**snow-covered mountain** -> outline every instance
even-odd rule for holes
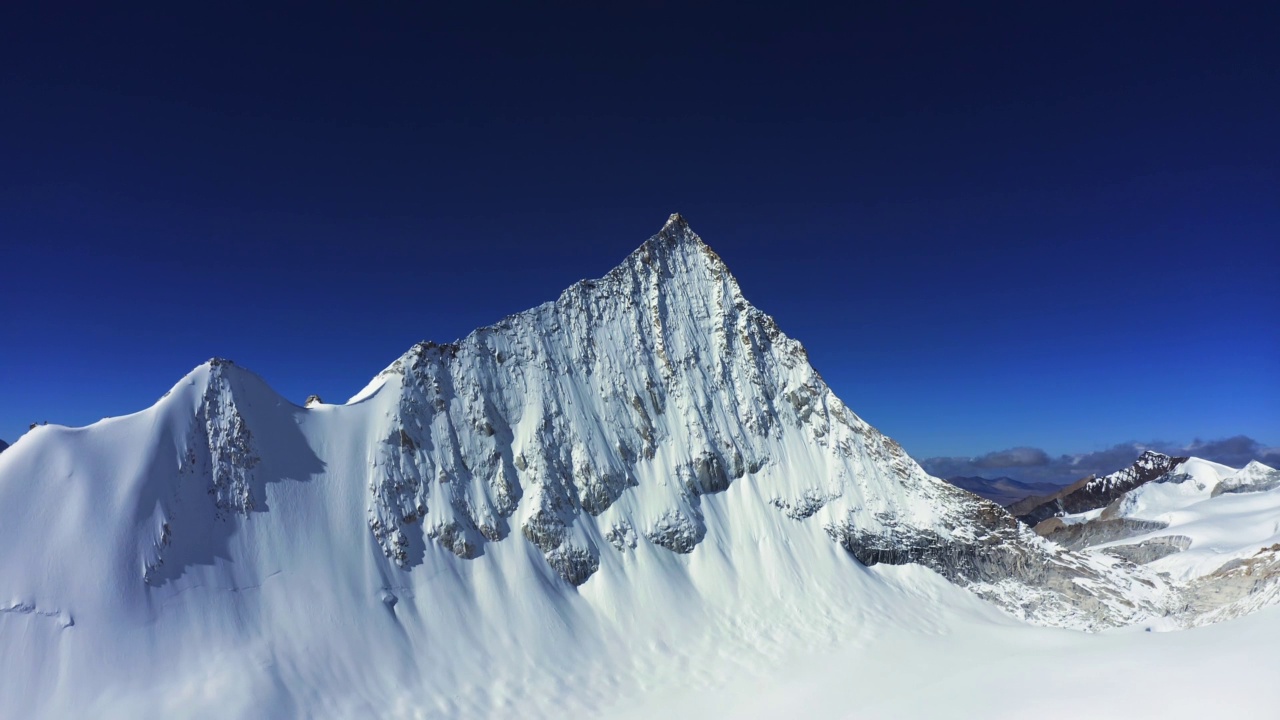
[[[1099,488],[1124,488],[1104,504],[1076,502],[1083,509],[1046,518],[1035,526],[1037,533],[1067,548],[1122,558],[1145,566],[1170,578],[1182,605],[1174,616],[1194,625],[1235,617],[1280,602],[1280,472],[1254,460],[1241,470],[1198,458],[1174,458],[1148,451],[1131,467],[1095,482]]]
[[[1095,629],[1163,618],[1180,602],[1168,577],[1115,554],[1075,551],[1041,538],[998,506],[934,478],[836,398],[796,342],[746,301],[725,265],[678,215],[602,279],[577,283],[556,300],[474,332],[456,343],[415,345],[344,405],[289,403],[252,372],[218,359],[194,369],[148,410],[81,428],[40,425],[0,456],[0,689],[4,713],[16,716],[436,716],[597,714],[634,696],[770,667],[797,651],[967,623],[1021,627],[1011,616],[1046,625]]]
[[[1026,524],[1034,526],[1044,520],[1058,515],[1084,512],[1104,507],[1128,491],[1167,473],[1176,465],[1189,459],[1185,457],[1175,458],[1150,450],[1143,452],[1131,466],[1101,477],[1088,477],[1046,496],[1027,498],[1011,505],[1008,509]]]

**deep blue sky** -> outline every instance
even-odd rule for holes
[[[158,2],[145,11],[87,9],[74,3],[8,4],[0,12],[0,434],[12,442],[33,419],[76,425],[146,407],[189,369],[213,355],[235,358],[296,402],[313,392],[341,402],[418,339],[446,340],[552,297],[574,280],[604,274],[678,209],[728,263],[750,299],[808,347],[814,364],[853,409],[918,455],[973,455],[1024,444],[1057,453],[1094,450],[1137,439],[1184,442],[1243,434],[1280,445],[1280,9],[1275,3],[1017,3],[960,9],[960,3],[887,3],[844,11],[707,9],[649,2],[631,10],[567,9],[534,13],[490,4],[464,17],[392,3],[356,10]]]

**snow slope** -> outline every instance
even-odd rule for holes
[[[416,345],[344,405],[290,404],[249,371],[217,359],[194,369],[150,409],[83,428],[37,427],[0,455],[0,714],[18,717],[365,717],[590,716],[656,694],[773,670],[798,654],[965,628],[1026,628],[1009,614],[1043,623],[1093,629],[1146,620],[1168,613],[1169,587],[1158,574],[1109,555],[1071,553],[1036,536],[997,506],[928,476],[894,443],[861,420],[832,394],[795,342],[745,299],[721,260],[675,215],[664,228],[603,279],[578,283],[556,300],[478,331],[456,343]]]

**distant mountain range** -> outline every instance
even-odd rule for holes
[[[1041,497],[1028,497],[1008,506],[1009,511],[1025,523],[1033,527],[1042,521],[1054,516],[1088,511],[1104,507],[1129,491],[1166,474],[1176,466],[1188,460],[1188,457],[1172,457],[1153,451],[1145,451],[1132,466],[1099,478],[1091,476]]]
[[[1008,477],[988,478],[977,476],[955,477],[947,478],[948,482],[960,488],[1004,506],[1009,505],[1029,497],[1050,495],[1061,490],[1063,486],[1047,482],[1023,482]]]

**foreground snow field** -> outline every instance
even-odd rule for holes
[[[1165,707],[1165,717],[1196,717],[1202,703],[1247,702],[1234,717],[1266,716],[1278,697],[1264,679],[1280,668],[1266,648],[1280,618],[1270,609],[1228,624],[1174,633],[1153,632],[1215,619],[1213,588],[1194,587],[1198,614],[1182,615],[1188,591],[1167,574],[1100,550],[1072,551],[1036,535],[997,506],[929,476],[895,444],[847,409],[810,365],[802,347],[746,301],[722,261],[677,217],[603,279],[578,283],[556,300],[483,329],[454,344],[419,343],[344,405],[290,403],[250,372],[221,359],[201,364],[146,411],[80,428],[37,426],[0,457],[0,717],[457,717],[792,716],[799,710],[835,717],[1054,717],[1087,708],[1097,718]],[[1236,578],[1229,602],[1252,611],[1275,601]],[[1237,551],[1263,535],[1270,501],[1253,501],[1252,529]]]
[[[652,717],[770,719],[803,716],[873,720],[953,718],[1076,720],[1080,717],[1268,720],[1276,718],[1280,700],[1274,639],[1280,636],[1280,609],[1273,607],[1234,621],[1177,632],[1144,632],[1142,628],[1107,631],[1098,634],[980,621],[952,615],[930,630],[887,631],[870,640],[852,639],[840,649],[799,656],[767,672],[734,676],[712,689],[663,694],[605,717],[630,720]]]

